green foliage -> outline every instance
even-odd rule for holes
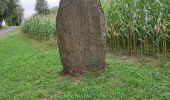
[[[40,43],[37,42],[24,37],[18,30],[12,32],[7,36],[0,39],[0,77],[0,100],[36,100],[40,99],[59,100],[114,100],[148,100],[146,99],[155,100],[168,100],[170,97],[170,64],[169,59],[165,60],[154,60],[149,61],[144,59],[140,60],[135,59],[135,61],[128,58],[122,61],[121,57],[113,55],[109,55],[106,60],[109,65],[107,66],[105,70],[76,77],[64,76],[61,75],[62,67],[60,60],[58,47],[50,47],[44,44],[44,42]]]
[[[0,5],[0,16],[5,16],[10,14],[12,10],[13,13],[15,7],[16,7],[19,0],[1,0],[0,3],[1,7]]]
[[[129,54],[133,54],[152,55],[158,55],[162,53],[166,56],[167,52],[167,41],[170,40],[170,0],[102,0],[102,2],[104,10],[106,16],[108,33],[108,44],[112,50],[117,51],[122,51]]]
[[[45,38],[49,39],[49,38],[54,36],[56,33],[56,24],[55,17],[53,16],[44,16],[37,15],[33,16],[31,18],[27,19],[22,23],[21,28],[21,29],[27,36],[35,38]]]
[[[5,21],[8,26],[19,26],[21,23],[23,19],[23,14],[24,10],[21,5],[19,5],[16,7],[16,11],[13,13],[14,14],[5,18]]]
[[[17,13],[17,8],[20,7],[19,0],[1,0],[0,3],[1,7],[0,5],[0,28],[2,25],[2,20],[4,20],[4,19],[9,17],[15,15],[16,11]]]
[[[57,13],[58,7],[53,7],[51,8],[50,9],[50,14],[53,15],[57,15]]]
[[[36,0],[36,2],[35,9],[38,14],[43,15],[48,15],[49,14],[49,10],[48,5],[46,0]]]

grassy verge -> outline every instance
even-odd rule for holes
[[[8,26],[4,26],[1,28],[0,29],[1,30],[8,28]]]
[[[60,61],[58,52],[58,48],[49,46],[44,44],[29,40],[21,35],[19,30],[16,30],[8,34],[11,34],[0,39],[0,100],[11,100],[15,99],[18,100],[36,100],[38,99],[43,100],[52,99],[73,100],[77,99],[84,100],[89,100],[93,99],[100,100],[104,100],[119,99],[117,100],[127,99],[131,100],[136,99],[161,99],[165,100],[170,98],[170,60],[168,59],[159,60],[147,58],[142,58],[116,56],[112,55],[108,55],[107,60],[108,65],[105,70],[94,73],[89,73],[85,75],[77,77],[61,76],[60,73],[62,70],[62,66]]]

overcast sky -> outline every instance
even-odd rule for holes
[[[28,17],[32,15],[35,11],[34,12],[35,6],[35,1],[37,0],[21,0],[21,3],[25,11],[24,12],[24,17]],[[58,6],[59,6],[59,1],[61,0],[47,0],[49,7]]]

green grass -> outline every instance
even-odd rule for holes
[[[153,59],[149,60],[145,58],[123,58],[120,56],[109,55],[107,58],[107,62],[108,64],[107,68],[102,71],[91,73],[77,77],[65,76],[61,76],[62,66],[60,61],[57,47],[51,47],[47,45],[42,42],[40,43],[26,38],[21,34],[19,30],[16,30],[3,37],[0,38],[0,100],[38,100],[36,99],[45,100],[49,99],[56,100],[93,100],[110,100],[114,99],[121,100],[149,99],[156,100],[165,100],[170,98],[170,60],[168,59],[157,60]]]

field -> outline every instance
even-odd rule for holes
[[[62,70],[62,66],[60,60],[57,46],[50,46],[49,43],[44,41],[38,42],[34,40],[26,38],[20,31],[18,28],[17,30],[13,31],[5,36],[0,38],[0,100],[45,100],[50,99],[57,100],[55,99],[68,100],[89,100],[93,99],[100,100],[113,100],[111,99],[121,100],[128,99],[126,100],[142,99],[159,100],[157,99],[168,100],[170,97],[170,65],[169,58],[160,59],[150,58],[148,57],[126,56],[111,54],[107,54],[107,68],[102,71],[97,72],[93,73],[89,73],[81,76],[65,76],[61,74]]]

